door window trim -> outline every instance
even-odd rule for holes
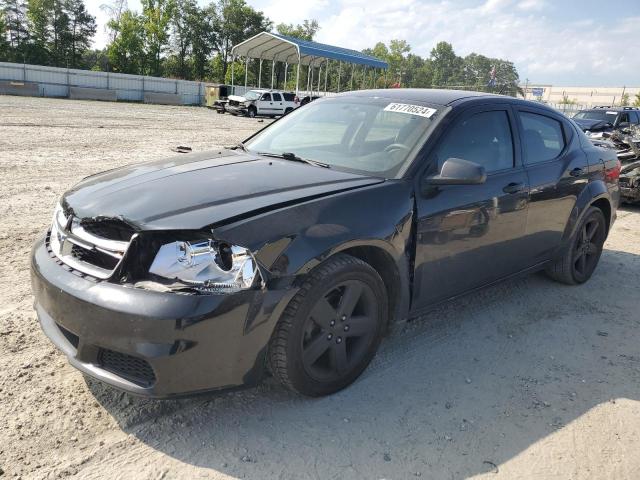
[[[486,173],[488,177],[516,171],[524,167],[521,156],[521,150],[520,139],[517,133],[515,115],[511,104],[505,103],[491,103],[493,104],[477,105],[461,109],[447,124],[434,143],[425,157],[426,159],[424,167],[419,170],[417,175],[418,181],[431,169],[432,173],[436,173],[439,167],[434,158],[434,154],[446,138],[447,134],[460,122],[477,114],[495,111],[504,111],[507,115],[508,123],[511,135],[513,154],[513,164],[511,168],[506,168]]]
[[[573,139],[573,135],[569,135],[569,130],[565,120],[559,116],[554,115],[546,110],[542,111],[532,107],[522,106],[514,107],[515,111],[518,128],[519,137],[523,135],[525,130],[519,113],[528,113],[542,116],[557,121],[560,125],[562,135],[564,143],[564,147],[556,157],[543,161],[529,164],[526,162],[526,158],[524,142],[520,142],[522,162],[525,167],[530,168],[540,165],[545,165],[557,161],[566,155],[570,149],[570,145]]]

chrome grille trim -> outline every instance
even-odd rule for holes
[[[103,280],[110,277],[120,264],[135,235],[135,233],[128,242],[102,238],[88,232],[82,227],[78,218],[65,216],[59,205],[54,213],[50,237],[50,247],[55,256],[62,262],[75,270]],[[74,246],[81,248],[90,252],[100,252],[116,260],[115,267],[108,269],[82,260],[73,255],[72,251]]]

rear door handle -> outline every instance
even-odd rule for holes
[[[569,172],[570,175],[574,177],[578,177],[584,174],[584,170],[582,168],[576,167]]]
[[[524,191],[526,187],[524,183],[516,183],[514,182],[507,185],[503,188],[504,193],[510,194],[514,194],[519,193]]]

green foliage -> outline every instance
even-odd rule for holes
[[[216,80],[221,80],[226,77],[228,66],[232,46],[245,40],[263,31],[269,31],[272,27],[272,23],[263,13],[252,8],[243,0],[219,0],[216,9],[216,14],[215,29],[217,33],[215,43],[215,50],[220,53],[222,61],[222,77]]]
[[[559,103],[559,104],[566,105],[572,105],[577,104],[577,100],[573,99],[570,99],[567,95],[563,93],[563,96]]]
[[[169,39],[169,28],[171,20],[174,14],[175,6],[174,0],[141,0],[142,6],[142,22],[146,45],[146,49],[149,59],[150,69],[149,74],[156,76],[161,76],[161,55],[168,49]]]
[[[635,99],[633,105],[633,106],[638,107],[640,107],[640,92],[638,92],[635,97]]]
[[[0,4],[0,61],[8,61],[10,54],[10,46],[7,38],[8,36],[8,28],[6,20],[5,15],[4,5]]]
[[[621,96],[620,105],[623,106],[629,106],[630,102],[630,97],[629,93],[625,93]]]
[[[320,28],[317,20],[313,19],[309,20],[304,20],[302,24],[297,25],[281,23],[276,26],[276,29],[278,33],[299,39],[311,41]]]
[[[121,16],[118,22],[114,20],[110,20],[109,27],[115,34],[115,39],[107,48],[107,53],[110,65],[112,71],[123,73],[140,74],[144,73],[146,55],[145,50],[145,33],[142,17],[127,9]]]

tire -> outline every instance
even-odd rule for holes
[[[285,115],[289,114],[292,110],[293,112],[293,108],[289,107],[285,109],[284,114]]]
[[[251,118],[255,118],[257,114],[257,112],[255,108],[254,107],[250,107],[248,110],[248,116]]]
[[[268,350],[268,365],[271,372],[284,386],[301,394],[314,397],[332,394],[352,384],[366,368],[377,351],[388,317],[388,301],[384,283],[376,271],[368,264],[354,257],[343,254],[337,254],[315,268],[306,276],[299,290],[287,306],[274,331]]]
[[[598,264],[606,237],[606,221],[603,213],[599,208],[590,207],[585,214],[580,224],[576,229],[570,241],[561,254],[559,258],[546,269],[547,275],[554,280],[571,285],[583,284],[590,279]]]

